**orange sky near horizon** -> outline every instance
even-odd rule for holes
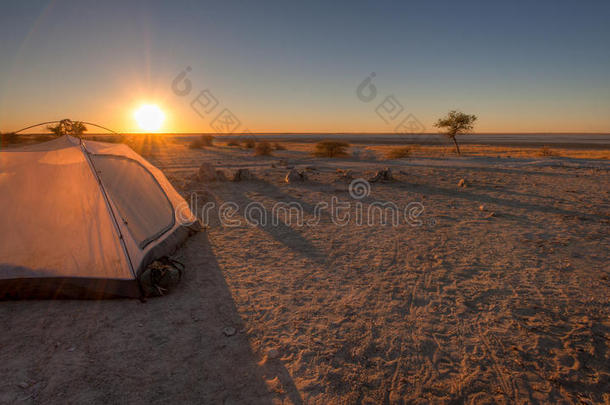
[[[233,114],[241,124],[233,130],[217,131],[213,123],[222,110],[214,111],[208,115],[200,116],[191,105],[191,100],[173,100],[167,95],[163,97],[141,97],[135,91],[133,97],[128,97],[126,102],[116,101],[104,105],[104,109],[96,109],[92,112],[85,110],[66,116],[55,113],[43,113],[39,115],[19,114],[8,120],[0,121],[0,131],[9,132],[40,122],[67,118],[95,123],[121,133],[152,133],[140,127],[134,115],[135,111],[143,105],[156,105],[163,111],[164,120],[157,133],[233,133],[238,134],[244,131],[255,133],[394,133],[395,127],[389,123],[385,123],[375,110],[378,105],[366,106],[362,114],[351,116],[344,110],[338,109],[335,114],[327,111],[312,112],[305,118],[289,114],[279,115],[271,122],[264,118],[265,111],[256,110],[251,112],[239,110]],[[519,119],[517,123],[510,117],[504,117],[491,113],[486,114],[471,110],[463,110],[478,115],[474,133],[610,133],[610,125],[602,120],[597,122],[589,120],[585,126],[577,119],[564,118],[560,124],[553,118],[548,119],[538,116],[531,116],[526,120]],[[443,111],[434,116],[430,113],[416,118],[422,123],[425,133],[435,133],[440,132],[432,124],[448,111]],[[25,132],[35,133],[46,132],[42,126]],[[99,133],[104,131],[91,127],[88,133]]]
[[[156,105],[163,111],[164,120],[157,133],[241,133],[245,131],[256,133],[394,133],[395,126],[385,122],[376,112],[377,105],[364,105],[362,113],[352,116],[344,109],[338,108],[334,111],[310,111],[306,117],[300,117],[290,113],[280,114],[258,108],[253,111],[248,111],[243,108],[233,111],[230,107],[218,108],[210,114],[202,116],[193,108],[190,99],[173,99],[170,94],[165,94],[161,97],[143,97],[139,91],[134,91],[131,96],[126,96],[124,101],[114,100],[110,103],[105,103],[102,108],[91,108],[87,105],[83,106],[67,116],[60,113],[41,111],[40,114],[18,113],[0,122],[0,131],[9,132],[41,122],[67,118],[95,123],[121,133],[151,133],[138,125],[134,112],[143,105]],[[475,127],[474,133],[610,133],[610,124],[607,120],[587,121],[585,126],[579,117],[566,116],[559,122],[553,117],[538,116],[525,112],[517,122],[511,117],[503,117],[490,111],[482,112],[463,109],[464,112],[477,114],[478,118]],[[213,122],[225,108],[229,109],[240,123],[234,130],[217,131]],[[429,113],[415,117],[422,123],[425,133],[435,133],[440,132],[432,124],[448,111],[440,111],[435,115]],[[42,126],[25,132],[35,133],[46,132]],[[88,133],[99,133],[104,131],[91,127]],[[271,114],[275,116],[273,120],[264,118]]]

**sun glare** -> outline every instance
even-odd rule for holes
[[[165,115],[161,109],[156,105],[147,105],[149,104],[140,106],[135,112],[134,116],[139,126],[142,130],[147,131],[153,132],[158,131],[161,127],[165,118]]]

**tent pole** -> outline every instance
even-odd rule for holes
[[[105,189],[94,165],[90,158],[89,153],[84,146],[82,139],[80,139],[80,145],[81,149],[84,154],[91,169],[92,170],[97,181],[105,202],[114,226],[117,233],[126,258],[131,271],[135,279],[137,280],[137,275],[135,274],[135,270],[128,251],[125,243],[124,238],[119,226]]]

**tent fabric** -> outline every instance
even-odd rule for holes
[[[128,147],[123,145],[84,141],[66,135],[51,141],[21,148],[4,149],[0,154],[0,297],[43,296],[93,297],[106,296],[138,296],[137,277],[151,261],[174,250],[186,237],[189,228],[196,220],[183,199],[160,171]]]
[[[100,178],[110,198],[116,206],[121,219],[131,235],[141,248],[172,227],[175,221],[173,207],[161,187],[147,169],[139,163],[131,159],[114,155],[93,155],[92,160]]]

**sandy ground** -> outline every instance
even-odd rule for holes
[[[315,204],[335,198],[355,205],[336,169],[351,169],[356,177],[369,178],[377,168],[392,167],[396,182],[373,184],[369,195],[359,201],[364,205],[392,201],[400,207],[419,201],[425,208],[421,226],[359,225],[355,221],[338,227],[325,212],[316,225],[280,224],[225,226],[212,214],[206,230],[190,239],[174,256],[188,267],[182,283],[172,294],[143,303],[136,300],[84,301],[25,301],[0,303],[0,403],[477,403],[610,403],[610,261],[610,165],[605,161],[558,158],[422,158],[391,161],[310,158],[305,152],[283,151],[272,157],[253,157],[251,152],[225,148],[192,150],[177,144],[144,145],[141,152],[164,171],[186,199],[196,193],[198,204],[236,202],[240,219],[248,202],[259,202],[269,213],[278,201],[301,203],[307,220],[315,216]],[[201,183],[192,179],[201,162],[208,162],[228,173],[247,166],[257,175],[257,181]],[[308,182],[287,184],[283,180],[289,166],[310,167]],[[462,177],[468,183],[466,188],[456,186]]]

